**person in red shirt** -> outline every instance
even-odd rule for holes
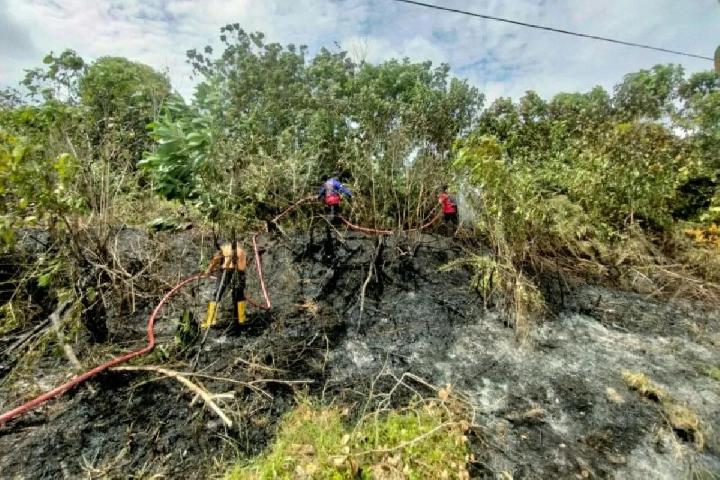
[[[441,192],[438,197],[438,202],[441,203],[444,221],[446,225],[451,225],[454,227],[456,227],[458,223],[457,206],[453,199],[447,192],[448,186],[444,185],[441,190]]]

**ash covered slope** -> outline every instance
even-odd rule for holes
[[[563,297],[548,299],[559,306],[538,327],[532,348],[520,348],[506,318],[499,311],[484,307],[482,301],[468,289],[468,272],[439,273],[437,268],[463,253],[447,238],[423,235],[405,239],[387,238],[380,246],[371,239],[349,239],[337,252],[339,265],[330,269],[317,262],[307,272],[310,288],[308,293],[341,319],[346,332],[330,353],[329,385],[369,391],[372,382],[409,372],[437,385],[449,384],[471,396],[486,427],[474,446],[478,463],[473,471],[478,475],[507,471],[517,478],[573,478],[586,475],[625,478],[677,478],[691,472],[720,472],[716,432],[720,430],[720,382],[707,372],[720,364],[720,313],[717,308],[681,302],[660,302],[634,294],[585,285],[570,287],[564,282],[560,296],[556,285],[546,285],[546,294]],[[701,420],[698,431],[673,430],[661,405],[629,389],[622,374],[643,372],[676,403],[685,406]]]
[[[265,241],[263,260],[274,308],[271,314],[251,313],[252,326],[245,329],[223,328],[211,330],[197,366],[204,374],[241,381],[277,380],[261,383],[262,393],[238,383],[203,378],[203,385],[212,392],[233,392],[234,398],[221,404],[236,425],[227,432],[212,414],[189,404],[189,394],[167,378],[152,382],[137,374],[112,372],[93,381],[94,391],[83,387],[0,432],[0,468],[9,475],[30,478],[80,475],[92,467],[113,478],[139,471],[172,475],[209,472],[211,457],[235,453],[256,454],[271,440],[278,417],[292,406],[294,393],[301,388],[327,401],[356,403],[372,388],[387,388],[404,373],[465,392],[477,406],[479,427],[470,440],[477,461],[470,471],[479,477],[506,471],[518,478],[574,478],[586,476],[629,478],[676,478],[692,468],[712,471],[720,467],[711,429],[719,430],[720,383],[702,372],[720,364],[717,310],[702,311],[692,306],[649,301],[634,295],[585,286],[563,291],[563,305],[538,328],[534,348],[518,348],[513,330],[500,312],[488,307],[468,288],[469,272],[440,273],[437,268],[464,253],[451,239],[427,235],[383,239],[345,233],[334,243],[333,259],[326,256],[328,246],[302,235]],[[642,372],[698,414],[705,433],[704,452],[698,454],[692,432],[672,432],[660,405],[626,388],[622,371]],[[181,309],[190,309],[199,317],[212,286],[207,284],[171,306],[158,324],[159,343],[171,347]],[[107,319],[111,339],[141,338],[145,314]],[[62,359],[45,359],[35,371],[36,383],[51,383],[68,371]],[[150,362],[185,371],[198,345],[185,352],[170,352],[169,359],[158,355]],[[201,258],[200,238],[183,237],[188,257]],[[0,403],[2,407],[17,400],[19,392],[9,392]],[[396,395],[394,402],[401,406],[410,391]],[[259,290],[251,272],[249,286],[256,297]],[[420,385],[413,385],[420,394],[427,394]]]

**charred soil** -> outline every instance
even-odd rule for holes
[[[155,365],[178,372],[207,391],[234,424],[229,427],[178,381],[153,371],[112,370],[0,428],[0,470],[4,478],[74,478],[79,476],[119,478],[157,474],[174,477],[213,474],[223,462],[260,453],[272,440],[279,417],[295,405],[298,393],[358,410],[372,391],[387,391],[405,374],[464,392],[477,409],[476,427],[469,436],[474,457],[470,471],[476,478],[493,477],[504,472],[518,478],[676,478],[694,472],[720,472],[720,458],[714,432],[720,430],[720,382],[704,371],[720,365],[720,311],[710,306],[680,301],[663,301],[592,285],[562,283],[562,298],[535,329],[532,345],[520,346],[503,313],[469,289],[469,271],[439,272],[439,267],[465,254],[462,245],[449,237],[420,234],[379,238],[338,230],[329,244],[323,234],[265,237],[261,243],[263,263],[273,307],[270,312],[251,310],[247,326],[233,325],[229,307],[221,312],[221,325],[210,330],[204,342],[197,328],[213,288],[212,280],[199,281],[172,300],[157,322],[158,348],[133,366]],[[158,243],[173,246],[158,262],[167,287],[202,267],[212,252],[211,239],[189,232],[152,237],[133,229],[116,232],[120,260],[132,274],[147,264],[146,252]],[[80,334],[75,341],[82,365],[89,368],[118,353],[143,346],[146,319],[158,296],[126,293],[128,297],[105,310],[106,342],[94,342]],[[23,376],[7,375],[13,361],[6,352],[1,358],[0,409],[6,410],[70,377],[72,369],[65,357],[51,349]],[[625,371],[643,372],[698,415],[707,438],[702,451],[670,426],[659,404],[629,389],[622,379]],[[421,383],[408,379],[410,386],[392,397],[392,404],[401,406],[413,396],[433,394]],[[261,298],[256,273],[248,273],[248,290],[255,300]],[[2,274],[9,277],[17,273],[9,265]]]

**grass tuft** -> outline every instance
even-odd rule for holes
[[[667,397],[667,393],[661,388],[655,385],[648,376],[642,373],[626,371],[623,374],[623,379],[630,389],[637,391],[640,395],[649,399],[655,402],[660,402]]]
[[[440,267],[438,271],[445,272],[452,271],[461,268],[469,268],[472,272],[470,283],[471,288],[483,296],[485,303],[496,302],[500,303],[505,311],[512,319],[514,324],[516,337],[520,344],[526,345],[531,343],[533,331],[538,319],[546,309],[545,299],[535,283],[511,263],[488,255],[472,255],[453,261]]]
[[[663,410],[666,416],[668,422],[678,436],[685,441],[695,444],[698,450],[702,450],[705,444],[704,435],[701,430],[700,420],[696,412],[681,404],[674,401],[663,402]]]
[[[666,391],[653,383],[647,375],[637,372],[624,371],[622,377],[630,389],[637,391],[640,395],[660,404],[661,410],[668,424],[679,438],[687,442],[693,443],[700,452],[705,447],[705,437],[700,420],[697,414],[686,405],[670,396]]]

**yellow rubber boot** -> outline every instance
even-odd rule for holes
[[[206,316],[204,321],[201,327],[206,329],[214,325],[215,325],[217,317],[217,302],[211,300],[208,304]]]
[[[237,302],[237,315],[238,323],[243,325],[246,321],[246,316],[245,312],[246,308],[246,301],[242,300],[244,301]]]

